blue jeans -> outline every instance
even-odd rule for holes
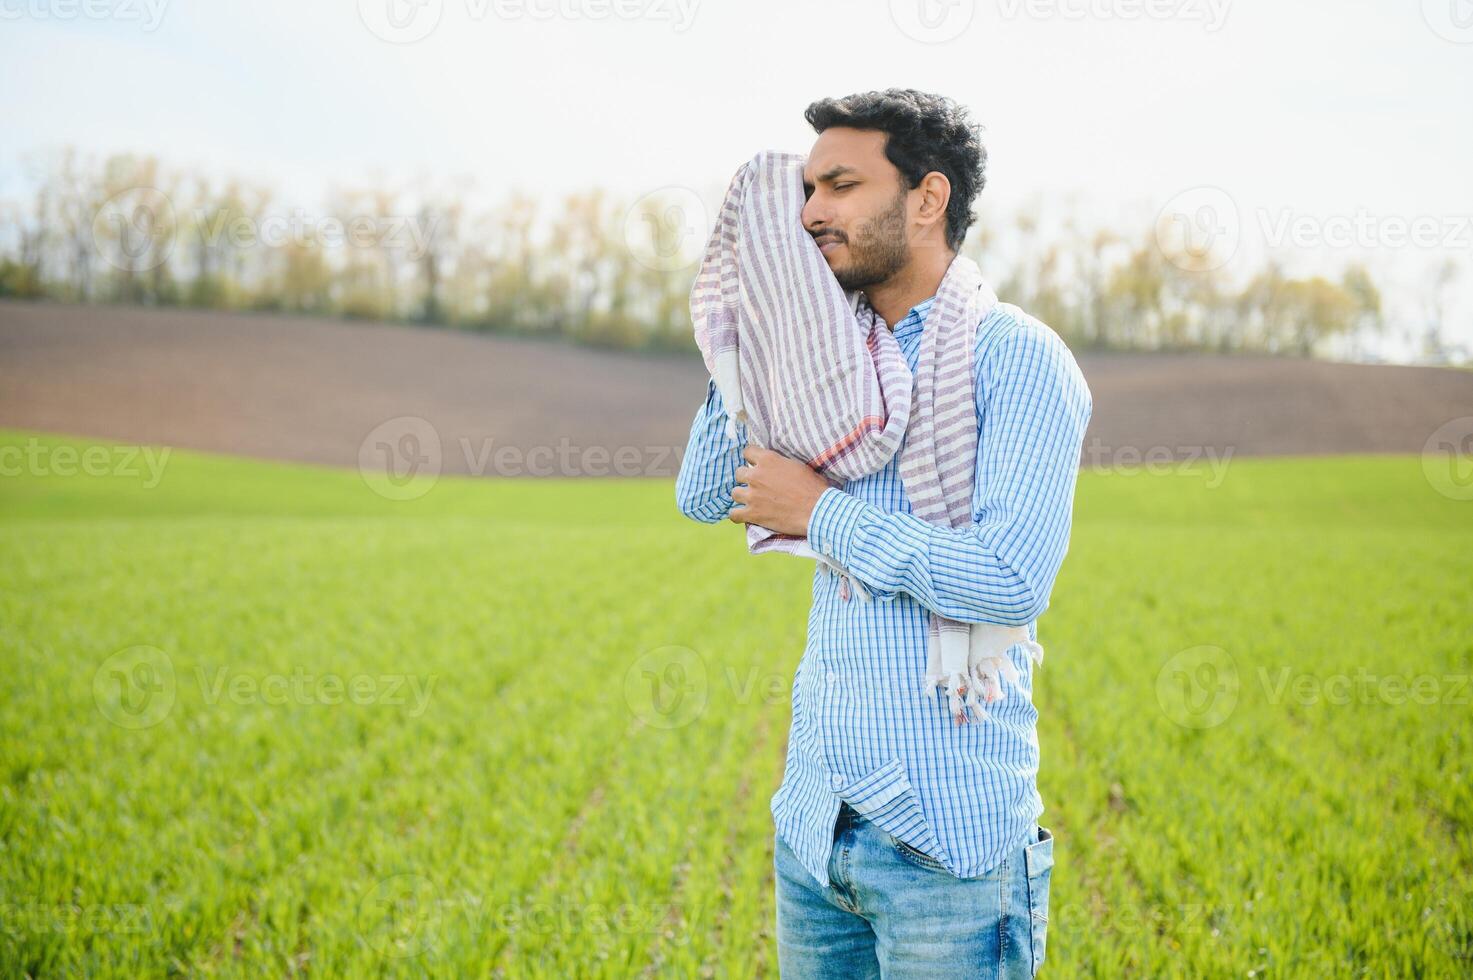
[[[830,886],[822,888],[777,834],[774,859],[779,967],[784,980],[826,980],[832,978],[1033,977],[1044,960],[1049,884],[1053,859],[1053,834],[1039,827],[1032,841],[1018,847],[999,865],[977,878],[957,879],[935,859],[898,840],[842,804],[829,867]]]

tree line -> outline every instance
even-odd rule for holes
[[[290,313],[443,325],[470,330],[548,337],[609,348],[695,351],[688,314],[688,291],[706,235],[705,209],[693,191],[669,187],[630,201],[594,187],[548,203],[517,191],[490,205],[474,205],[471,181],[333,188],[320,212],[290,206],[262,182],[181,172],[150,156],[116,155],[98,159],[68,147],[32,165],[32,188],[25,200],[0,201],[0,296],[86,302]],[[1293,277],[1271,261],[1243,282],[1229,279],[1210,248],[1174,240],[1150,222],[1134,236],[1071,226],[1046,234],[1028,213],[1005,220],[983,217],[963,247],[993,279],[999,295],[1036,315],[1077,348],[1314,354],[1334,337],[1371,334],[1384,328],[1381,293],[1365,266],[1350,263],[1336,276]]]

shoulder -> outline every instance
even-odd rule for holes
[[[1047,324],[1013,304],[998,302],[978,326],[976,344],[976,382],[979,407],[984,405],[1001,389],[1033,391],[1051,401],[1076,408],[1088,416],[1092,410],[1092,395],[1076,359],[1065,341]]]

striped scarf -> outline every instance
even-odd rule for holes
[[[737,421],[746,424],[749,442],[804,462],[835,486],[882,469],[900,451],[899,472],[914,515],[948,529],[970,526],[977,443],[973,372],[976,329],[998,300],[973,261],[957,254],[943,277],[924,328],[914,375],[887,324],[875,313],[861,291],[845,292],[800,219],[804,201],[801,155],[765,150],[741,166],[731,182],[689,296],[696,342],[728,409],[727,433],[735,440]],[[923,690],[934,700],[938,686],[947,690],[949,707],[959,724],[1004,696],[1002,680],[1020,680],[1006,650],[1018,643],[1038,662],[1043,651],[1023,627],[956,621],[931,613],[928,626],[928,664]],[[870,597],[855,577],[810,546],[805,538],[747,524],[748,549],[752,554],[779,551],[816,559],[826,574],[840,576],[840,597],[848,602],[852,586],[867,602]]]

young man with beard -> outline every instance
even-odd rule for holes
[[[979,438],[971,527],[947,529],[915,518],[899,476],[899,453],[881,470],[837,488],[799,461],[727,436],[725,406],[713,380],[693,423],[676,488],[682,513],[712,524],[724,518],[801,536],[863,583],[873,602],[844,602],[834,576],[815,575],[807,644],[795,677],[785,775],[772,801],[779,966],[787,978],[1032,976],[1043,960],[1054,838],[1037,821],[1043,810],[1036,783],[1039,756],[1030,659],[1015,646],[1008,653],[1022,678],[974,724],[954,725],[944,704],[923,697],[928,616],[1035,628],[1067,549],[1080,452],[1092,408],[1091,394],[1067,346],[1050,328],[1011,304],[999,303],[977,324],[974,379]],[[985,181],[986,149],[966,110],[943,96],[894,89],[814,102],[804,114],[818,135],[805,161],[803,222],[845,290],[859,290],[892,331],[913,370],[930,306],[975,217],[970,208]]]

